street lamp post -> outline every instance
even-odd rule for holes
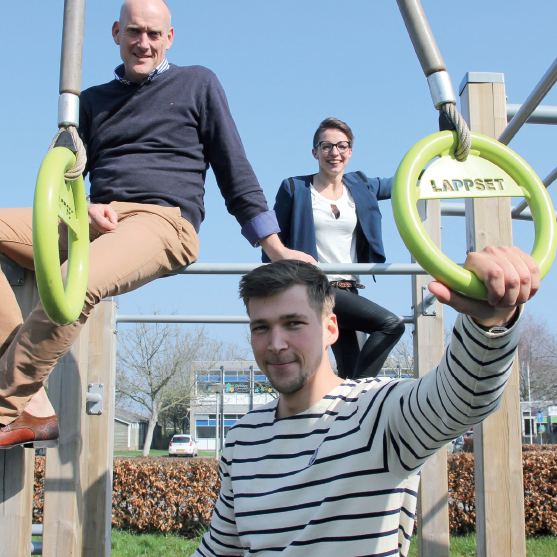
[[[215,391],[216,406],[216,410],[215,419],[216,417],[215,426],[215,459],[219,460],[219,442],[220,438],[219,417],[219,393],[222,397],[222,393],[225,388],[225,384],[215,384],[211,386],[214,393]]]

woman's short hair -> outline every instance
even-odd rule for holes
[[[311,264],[295,260],[281,260],[258,267],[244,276],[240,279],[239,293],[249,314],[249,302],[251,298],[265,298],[279,294],[296,285],[306,286],[309,305],[315,310],[317,315],[321,318],[333,312],[335,301],[334,293],[326,276],[319,268]]]
[[[321,133],[329,129],[337,129],[344,133],[347,137],[352,145],[354,141],[354,136],[350,127],[344,122],[336,118],[330,117],[321,122],[314,135],[313,142],[313,148],[317,147]]]

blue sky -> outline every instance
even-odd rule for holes
[[[167,57],[177,65],[205,65],[217,73],[223,85],[250,160],[272,207],[277,188],[285,177],[316,172],[316,163],[311,154],[311,140],[316,127],[325,117],[334,116],[348,122],[357,138],[349,170],[361,170],[371,176],[392,176],[406,151],[421,138],[437,130],[437,113],[432,106],[427,85],[394,0],[315,1],[207,0],[200,2],[170,0],[176,39]],[[3,2],[2,13],[18,42],[4,45],[13,55],[5,72],[0,93],[3,132],[0,138],[0,161],[4,180],[2,206],[30,206],[38,167],[57,129],[57,107],[63,0],[26,0],[22,2]],[[556,57],[554,23],[557,17],[557,3],[543,0],[530,4],[516,1],[470,0],[466,2],[426,0],[422,2],[456,90],[467,71],[504,72],[508,103],[522,103]],[[119,299],[120,313],[165,313],[241,315],[244,309],[237,298],[237,276],[184,276],[160,280]],[[201,262],[258,262],[259,254],[240,234],[240,227],[227,212],[211,173],[206,184],[207,217],[201,230]],[[114,0],[91,0],[87,1],[82,88],[109,81],[120,57],[109,32],[120,7]],[[553,149],[557,131],[553,126],[526,125],[510,144],[544,179],[557,164]],[[409,315],[411,303],[410,277],[377,277],[377,283],[366,277],[364,294],[398,314]],[[554,291],[557,287],[557,271],[554,265],[537,296],[529,305],[529,312],[548,321],[556,332]],[[409,255],[396,230],[389,202],[382,202],[384,240],[388,262],[409,262]],[[453,217],[444,217],[443,251],[458,262],[465,260],[464,220]],[[533,223],[514,223],[515,244],[530,252],[533,239]],[[243,342],[242,326],[223,325],[207,328],[222,339]],[[542,104],[557,105],[557,91],[551,91]],[[557,184],[548,188],[553,201],[557,205]],[[448,324],[455,318],[453,312],[447,312]]]

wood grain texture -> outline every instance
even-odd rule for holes
[[[445,446],[428,460],[422,471],[418,500],[418,549],[420,557],[449,557],[450,550],[449,535],[447,457],[447,451]],[[416,377],[420,377],[437,367],[443,356],[444,348],[443,310],[441,304],[437,303],[436,316],[422,316],[422,287],[433,281],[432,276],[412,276],[414,314],[416,319],[414,334],[414,372]],[[424,228],[436,245],[441,248],[441,217],[439,200],[419,201],[418,209]]]
[[[522,468],[520,399],[518,384],[518,366],[516,361],[512,375],[503,395],[501,408],[481,425],[474,428],[477,531],[478,557],[526,557]],[[468,249],[479,251],[487,245],[512,245],[512,234],[511,203],[509,198],[493,199],[474,199],[466,201],[466,217]],[[484,83],[468,83],[461,95],[462,114],[468,122],[471,130],[497,139],[506,126],[506,101],[504,84]]]
[[[0,532],[1,554],[8,556],[30,555],[31,549],[31,535],[33,499],[34,466],[35,460],[34,450],[19,447],[8,450],[0,450]],[[24,285],[12,287],[24,319],[28,316],[38,301],[38,292],[35,285],[35,276],[33,272],[25,270]]]

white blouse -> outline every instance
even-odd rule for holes
[[[310,189],[311,194],[318,258],[319,263],[356,263],[356,238],[355,231],[357,223],[356,207],[353,199],[347,187],[343,183],[343,192],[341,197],[335,201],[325,198],[312,185]],[[359,281],[359,277],[355,275],[336,275],[327,275],[330,281]]]

